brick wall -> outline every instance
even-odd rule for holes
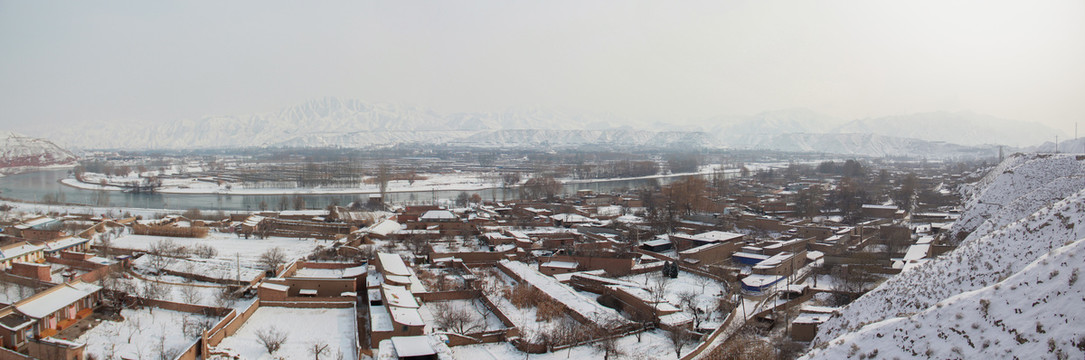
[[[47,265],[33,263],[13,262],[9,272],[14,275],[21,276],[46,282],[51,281],[51,268]]]

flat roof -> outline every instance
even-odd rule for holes
[[[399,255],[388,253],[377,253],[380,262],[382,270],[390,275],[410,276],[411,274],[405,263]]]
[[[402,336],[392,337],[391,340],[397,356],[401,358],[435,355],[437,352],[432,347],[429,336],[424,335],[420,336]]]
[[[382,287],[383,296],[388,306],[412,308],[418,308],[419,306],[412,293],[402,286],[393,286],[385,284]]]
[[[394,321],[401,324],[409,326],[423,326],[425,324],[417,308],[389,307],[387,307]]]

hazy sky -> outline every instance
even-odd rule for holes
[[[420,105],[443,111],[491,111],[517,106],[539,106],[573,111],[602,112],[661,121],[804,107],[846,119],[938,110],[969,110],[1012,119],[1037,121],[1072,132],[1075,120],[1085,125],[1085,1],[548,1],[426,2],[132,1],[57,2],[0,0],[0,128],[20,130],[79,121],[165,121],[209,115],[266,112],[325,95]]]

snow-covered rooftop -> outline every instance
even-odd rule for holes
[[[391,338],[395,351],[399,358],[404,358],[422,356],[430,356],[436,354],[436,352],[430,344],[429,336],[424,335],[420,336],[397,336]]]
[[[405,287],[382,284],[383,296],[388,306],[413,308],[417,308],[420,306],[410,291],[408,291]]]
[[[31,298],[20,303],[16,304],[16,309],[20,312],[32,318],[40,319],[61,309],[100,290],[100,286],[77,281],[68,284],[60,285],[38,296]]]
[[[408,268],[399,255],[390,253],[378,253],[377,255],[383,270],[388,275],[395,275],[409,277],[411,273]]]

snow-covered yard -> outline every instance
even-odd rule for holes
[[[340,352],[346,360],[356,359],[357,328],[355,324],[355,312],[353,308],[341,309],[304,309],[269,307],[260,307],[235,335],[226,338],[216,347],[216,351],[222,351],[238,356],[242,359],[256,360],[263,359],[304,359],[313,357],[310,351],[315,344],[328,344],[330,352],[325,354],[326,358],[337,359]],[[268,354],[266,348],[258,341],[257,332],[272,328],[286,333],[286,340],[274,356]]]
[[[120,322],[102,321],[79,337],[76,341],[87,344],[86,353],[98,359],[142,359],[159,358],[159,354],[173,354],[167,358],[174,357],[193,343],[200,336],[196,330],[199,323],[212,323],[218,319],[202,315],[161,309],[142,308],[138,310],[124,309],[121,313],[125,320]],[[189,331],[186,335],[186,322]]]
[[[717,327],[722,323],[724,314],[715,312],[720,298],[726,291],[724,285],[716,280],[680,270],[677,278],[673,279],[661,276],[660,272],[652,272],[621,277],[622,280],[642,285],[650,289],[661,277],[665,282],[665,301],[680,308],[684,312],[692,316],[690,309],[681,301],[682,293],[688,293],[695,294],[694,304],[701,309],[713,309],[712,314],[703,320],[701,324],[701,328],[712,328]]]
[[[181,277],[162,277],[163,282],[156,283],[158,288],[153,288],[150,281],[133,277],[129,279],[122,278],[117,279],[119,288],[125,289],[130,293],[144,297],[149,297],[159,300],[208,306],[231,305],[227,303],[221,304],[217,303],[218,296],[225,288],[216,284],[197,282],[185,283]]]
[[[275,237],[270,237],[266,239],[247,239],[239,238],[233,234],[210,232],[206,238],[183,238],[143,235],[135,235],[127,234],[112,240],[113,247],[120,248],[147,251],[156,241],[171,240],[177,245],[192,248],[199,246],[209,246],[217,249],[217,254],[214,258],[226,262],[240,262],[242,267],[255,268],[261,268],[258,260],[261,254],[267,250],[278,247],[285,253],[288,261],[309,255],[316,247],[329,243],[326,241],[318,240]]]
[[[233,281],[239,279],[245,282],[249,282],[262,274],[263,270],[253,267],[249,264],[239,267],[236,260],[229,260],[220,258],[206,259],[194,257],[187,259],[177,259],[165,262],[165,269],[174,272],[204,276],[209,278]],[[142,273],[156,272],[153,256],[142,256],[132,261],[132,266]]]
[[[458,300],[450,300],[425,302],[420,310],[421,315],[427,326],[427,332],[436,323],[434,319],[435,315],[439,317],[442,312],[462,312],[470,315],[470,320],[466,321],[471,326],[464,326],[466,331],[469,327],[471,330],[466,332],[475,332],[505,329],[506,327],[496,315],[487,309],[481,300],[473,299],[462,299]]]
[[[508,343],[493,343],[487,344],[458,346],[451,348],[455,359],[484,360],[522,359],[526,358],[544,360],[593,359],[602,359],[604,354],[598,348],[591,345],[582,345],[556,351],[551,353],[535,354],[529,354],[519,351],[512,345]],[[619,356],[612,356],[611,359],[676,359],[674,347],[666,331],[657,329],[643,333],[639,342],[634,334],[617,339],[617,348],[623,353]],[[687,354],[695,348],[696,344],[685,344],[680,351],[683,355]]]

